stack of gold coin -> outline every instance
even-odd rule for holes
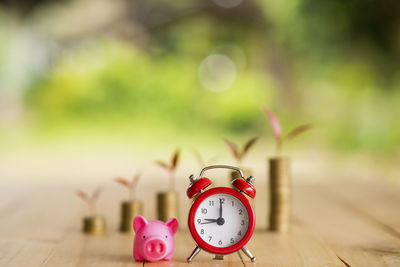
[[[269,170],[270,188],[270,203],[269,226],[270,231],[284,232],[288,232],[289,228],[291,213],[291,185],[289,169],[289,159],[285,158],[274,158],[269,160],[269,164],[270,168]]]
[[[232,171],[230,174],[231,182],[234,182],[232,181],[238,178],[242,178],[241,177],[238,171]],[[245,177],[246,178],[252,175],[252,172],[248,169],[242,169],[243,173]]]
[[[161,192],[157,194],[157,203],[158,215],[158,219],[164,222],[173,217],[179,220],[179,210],[178,206],[179,204],[178,193],[175,191],[169,191],[165,192]]]
[[[83,232],[87,234],[96,235],[103,235],[105,232],[106,228],[105,219],[103,216],[98,215],[94,215],[92,216],[88,216],[83,218]]]
[[[133,221],[134,217],[138,215],[142,215],[142,206],[143,208],[142,202],[138,201],[123,201],[121,205],[121,218],[120,231],[123,232],[132,233],[134,232],[133,227]]]
[[[240,173],[236,171],[232,171],[230,174],[231,182],[238,178],[241,178]],[[252,175],[252,171],[248,169],[245,169],[241,168],[245,177],[246,178],[247,178]],[[255,210],[255,199],[251,198],[248,198],[250,203]],[[253,185],[255,186],[254,183]]]

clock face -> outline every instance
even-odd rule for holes
[[[236,244],[244,237],[249,227],[249,215],[245,206],[238,198],[230,194],[222,193],[216,193],[218,194],[213,194],[204,199],[199,205],[194,215],[194,222],[195,230],[202,240],[208,244],[215,247],[222,248],[228,247]]]

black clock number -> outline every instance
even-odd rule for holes
[[[213,240],[212,239],[212,236],[209,236],[209,241]]]
[[[209,206],[214,206],[214,200],[210,200],[209,202]]]
[[[200,233],[203,234],[204,234],[204,229],[201,229]]]
[[[218,244],[221,245],[222,245],[222,240],[219,240]]]
[[[201,219],[197,219],[197,221],[200,225],[201,222]]]
[[[244,220],[241,220],[241,225],[244,225]]]
[[[202,208],[201,211],[202,214],[207,214],[207,209],[206,208]]]
[[[241,231],[239,231],[238,234],[240,237],[242,235]]]
[[[223,205],[225,201],[225,198],[221,198],[220,201]]]
[[[232,244],[234,243],[234,239],[232,237],[230,240],[231,245]]]
[[[233,208],[234,206],[234,201],[231,201],[232,205]]]
[[[239,215],[242,215],[243,211],[242,209],[239,209]]]

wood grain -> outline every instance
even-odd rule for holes
[[[7,190],[2,186],[0,213],[0,266],[60,266],[82,267],[91,266],[142,266],[147,265],[168,267],[173,266],[269,266],[273,267],[284,266],[336,266],[340,267],[353,266],[400,266],[400,238],[398,234],[400,227],[400,195],[398,190],[378,183],[364,184],[298,185],[293,188],[293,206],[294,214],[290,233],[281,234],[265,231],[265,226],[259,225],[252,239],[247,246],[258,259],[254,264],[242,253],[235,253],[226,256],[223,261],[213,260],[214,256],[204,251],[200,252],[191,264],[186,263],[186,259],[195,245],[185,226],[187,213],[191,203],[182,196],[180,225],[181,229],[176,236],[176,249],[172,262],[145,263],[132,261],[133,235],[118,233],[120,192],[113,188],[107,188],[98,205],[98,211],[107,217],[107,234],[103,236],[88,236],[80,233],[81,219],[85,212],[85,206],[73,194],[73,189],[63,189],[58,187],[26,189],[7,195]],[[259,197],[256,201],[256,212],[258,217],[267,215],[266,188],[258,188]],[[147,214],[155,214],[152,209]]]
[[[317,187],[300,187],[296,188],[295,203],[295,218],[311,231],[322,238],[329,246],[343,263],[350,266],[397,266],[395,265],[388,265],[386,249],[392,252],[389,257],[400,257],[400,239],[377,224],[375,220],[365,216],[358,210],[367,203],[361,202],[352,206],[348,205],[338,194],[332,192],[332,188],[319,186]],[[351,194],[362,194],[362,190],[359,186],[357,190],[353,190]],[[336,189],[339,191],[340,187]]]

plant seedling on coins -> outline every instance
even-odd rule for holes
[[[259,137],[254,137],[246,142],[244,145],[242,150],[240,150],[238,146],[234,143],[231,141],[227,139],[224,140],[231,151],[234,158],[236,159],[237,163],[241,163],[241,162],[246,155],[247,155],[249,151],[254,145],[257,142],[258,138]]]
[[[193,152],[193,153],[200,168],[201,169],[206,166],[209,165],[211,165],[211,163],[215,162],[217,158],[217,156],[215,156],[206,160],[198,150],[194,149]]]
[[[307,131],[312,128],[312,124],[307,124],[301,125],[297,127],[288,133],[288,134],[284,136],[283,137],[281,124],[277,116],[270,110],[264,107],[264,111],[268,120],[275,139],[276,145],[276,155],[278,156],[280,155],[282,150],[282,146],[284,142],[287,142],[293,139],[299,135]]]
[[[169,173],[169,189],[172,191],[174,191],[175,187],[175,175],[179,160],[180,154],[180,149],[176,149],[172,155],[171,158],[170,163],[164,162],[165,161],[156,160],[155,163],[156,164],[165,170],[167,170]]]
[[[126,179],[122,177],[118,177],[113,180],[117,183],[118,183],[128,189],[128,200],[132,201],[136,200],[136,191],[137,185],[141,175],[140,173],[136,173],[131,180]]]
[[[94,215],[96,211],[96,203],[102,191],[101,188],[98,188],[90,195],[85,192],[81,190],[77,190],[76,193],[77,196],[88,204],[88,206],[89,214],[90,214]]]

